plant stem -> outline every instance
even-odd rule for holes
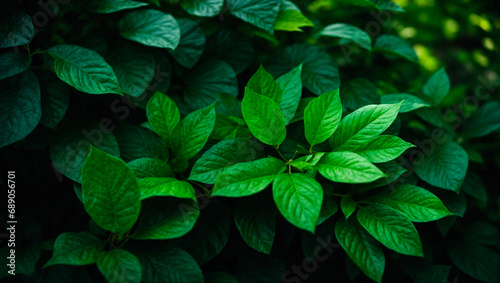
[[[288,163],[288,161],[282,154],[279,150],[279,146],[278,144],[275,148],[279,155],[284,161]]]

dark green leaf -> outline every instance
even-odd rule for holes
[[[97,52],[74,45],[58,45],[49,49],[48,53],[54,60],[54,71],[61,80],[80,91],[92,94],[97,94],[112,93],[121,94],[120,86],[116,75],[112,68]]]
[[[143,127],[123,124],[114,131],[120,148],[121,158],[127,162],[144,157],[157,158],[166,161],[168,158],[168,150],[163,140],[156,134],[154,132]]]
[[[466,152],[459,145],[454,142],[448,142],[444,144],[438,144],[432,143],[431,148],[423,149],[426,150],[422,152],[418,161],[414,161],[414,169],[416,173],[421,179],[430,184],[441,188],[454,191],[458,193],[464,180],[468,166],[468,157]]]
[[[149,86],[154,76],[155,68],[155,59],[151,54],[140,49],[130,44],[123,44],[117,48],[110,58],[110,64],[113,68],[118,79],[122,92],[133,97],[139,97]]]
[[[226,4],[229,10],[232,15],[241,19],[244,21],[249,23],[268,32],[268,33],[273,34],[275,20],[279,11],[282,0],[269,0],[265,1],[253,0],[227,0]]]
[[[262,65],[261,65],[257,71],[248,81],[246,87],[247,88],[260,95],[267,97],[271,99],[275,102],[279,104],[282,98],[282,90],[281,88],[274,79],[272,75],[266,71]]]
[[[122,160],[115,158],[96,148],[92,147],[88,157],[82,169],[82,196],[84,205],[87,212],[96,223],[104,229],[114,233],[123,234],[132,228],[138,218],[141,207],[139,186],[132,172]]]
[[[174,173],[173,170],[169,164],[159,159],[155,158],[145,157],[146,158],[141,158],[130,161],[127,165],[131,169],[134,174],[136,178],[159,177],[174,177]]]
[[[437,71],[428,79],[423,88],[423,93],[433,101],[437,105],[443,100],[448,93],[450,88],[450,83],[449,78],[444,68],[442,68]]]
[[[102,0],[95,2],[97,3],[97,7],[95,8],[95,12],[105,14],[112,13],[123,10],[128,9],[132,9],[149,5],[146,3],[140,2],[132,0]]]
[[[351,215],[355,212],[356,208],[356,203],[352,198],[348,197],[342,197],[340,207],[341,205],[341,209],[345,217],[345,219],[348,219],[350,215]]]
[[[233,69],[236,74],[240,73],[248,67],[254,57],[254,50],[247,38],[242,36],[238,33],[235,33],[229,30],[221,30],[213,35],[207,40],[206,53],[207,58],[226,61]]]
[[[357,220],[354,217],[348,220],[339,219],[335,226],[335,234],[338,241],[349,257],[368,277],[375,281],[380,283],[385,269],[385,259],[383,251],[375,239],[366,232],[359,224]]]
[[[255,141],[244,139],[230,139],[226,140],[223,140],[216,144],[203,154],[194,164],[188,179],[197,181],[208,184],[214,184],[219,176],[225,169],[230,167],[235,164],[251,161],[263,156],[263,147]]]
[[[192,71],[188,75],[185,80],[184,98],[191,109],[196,109],[207,106],[215,102],[217,95],[221,93],[229,94],[233,96],[237,96],[238,92],[236,76],[231,66],[225,62],[218,60],[211,60],[199,65]]]
[[[340,82],[337,66],[332,57],[324,50],[321,47],[307,44],[295,44],[285,48],[272,56],[266,66],[269,71],[276,77],[283,75],[303,63],[302,72],[302,82],[305,87],[315,94],[318,95],[338,89]]]
[[[340,93],[341,99],[343,104],[347,109],[355,110],[364,106],[371,104],[376,104],[380,103],[380,97],[376,87],[373,83],[368,80],[361,78],[353,79],[342,85]]]
[[[399,112],[404,113],[412,111],[421,108],[426,107],[430,107],[431,105],[421,99],[420,98],[410,94],[402,93],[398,93],[400,94],[391,94],[383,95],[381,98],[381,102],[384,104],[388,104],[399,103],[402,101],[404,101],[400,108]]]
[[[40,82],[42,115],[41,118],[40,123],[49,128],[55,128],[63,118],[69,105],[70,100],[69,91],[69,87],[58,78],[58,77],[51,73],[42,73]]]
[[[249,246],[258,251],[264,253],[269,254],[273,244],[275,232],[275,212],[272,207],[259,205],[253,202],[251,202],[245,199],[241,199],[238,203],[236,207],[234,218],[235,223],[243,239]]]
[[[486,247],[480,244],[468,241],[463,241],[453,240],[448,246],[448,252],[453,263],[459,269],[470,276],[477,280],[494,283],[500,281],[500,273],[498,272],[500,269],[500,256],[497,252]]]
[[[2,131],[0,141],[0,148],[11,144],[24,138],[34,130],[41,118],[41,106],[40,89],[38,81],[34,74],[29,70],[16,76],[5,79],[0,82],[0,88],[2,91],[0,98],[0,123],[2,126]]]
[[[196,16],[203,17],[211,17],[217,15],[220,11],[224,3],[224,0],[181,0],[180,3],[183,9],[189,13]]]
[[[122,283],[120,282],[141,283],[142,274],[141,267],[139,260],[136,256],[125,250],[121,249],[116,249],[109,251],[101,252],[97,257],[96,263],[99,270],[103,276],[107,279],[109,283]]]
[[[164,94],[160,92],[156,92],[154,96],[148,101],[146,108],[146,112],[149,122],[156,133],[164,139],[171,145],[174,138],[173,134],[175,127],[179,124],[180,120],[180,114],[178,109],[175,103],[171,98]]]
[[[245,88],[245,94],[242,103],[242,110],[243,116],[250,130],[254,136],[264,143],[270,145],[278,145],[282,143],[286,136],[286,128],[285,119],[281,110],[276,102],[269,98],[258,94],[248,88]]]
[[[371,52],[371,39],[369,35],[364,31],[355,26],[350,25],[342,23],[332,24],[327,26],[321,30],[319,34],[322,36],[336,37],[348,40],[350,42],[354,42],[358,44],[363,48]]]
[[[428,267],[419,273],[417,277],[415,278],[414,283],[439,283],[446,282],[450,273],[451,269],[451,266],[441,265],[433,265]]]
[[[14,52],[8,52],[0,54],[0,80],[22,73],[30,67],[32,61],[28,54],[19,52],[18,53]]]
[[[57,264],[78,265],[86,265],[95,263],[98,254],[104,247],[104,242],[98,237],[88,232],[67,232],[59,235],[57,238],[54,245],[54,252],[51,259],[43,266],[46,267]]]
[[[383,34],[378,37],[375,42],[373,50],[388,54],[393,54],[398,55],[405,58],[410,61],[418,63],[418,58],[414,50],[410,44],[403,39],[398,36],[393,35]]]
[[[0,16],[0,48],[6,48],[30,43],[34,36],[34,28],[33,23],[31,17],[27,14],[23,12],[17,11],[12,12],[2,7],[2,12]]]
[[[487,135],[499,129],[500,127],[500,102],[494,101],[485,104],[481,107],[468,118],[464,123],[462,130],[465,137],[470,138],[475,138]]]
[[[176,61],[183,66],[188,68],[192,68],[198,61],[203,53],[205,46],[205,36],[203,30],[199,27],[197,23],[191,20],[182,18],[184,19],[177,19],[180,28],[181,36],[179,44],[176,49],[170,52]]]
[[[276,81],[283,91],[281,99],[279,105],[284,115],[286,124],[290,123],[295,114],[299,104],[302,93],[302,81],[301,79],[302,65],[298,66],[289,72],[279,77]]]
[[[180,39],[180,28],[174,17],[173,17],[158,10],[147,9],[130,12],[123,17],[118,24],[118,29],[123,37],[140,43],[149,46],[163,48],[174,49],[178,46]]]

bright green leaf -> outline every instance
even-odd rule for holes
[[[339,90],[325,93],[311,101],[306,107],[304,111],[304,119],[305,135],[311,146],[324,142],[333,134],[339,125],[342,114],[342,107],[339,95]]]
[[[396,119],[401,103],[397,104],[375,105],[369,105],[361,108],[344,117],[337,130],[329,140],[331,149],[349,151],[364,143],[369,139],[378,135],[385,131],[393,122]]]
[[[248,81],[246,87],[247,88],[260,95],[262,95],[271,99],[275,102],[279,104],[281,102],[282,94],[282,90],[281,88],[274,79],[272,75],[266,71],[262,65],[261,65],[257,71]]]
[[[341,207],[341,209],[345,217],[345,219],[348,219],[350,215],[351,215],[355,212],[356,208],[356,203],[352,198],[348,197],[342,197],[340,205]]]
[[[175,103],[171,98],[164,94],[160,92],[156,92],[153,96],[148,102],[146,108],[146,112],[149,122],[156,133],[160,136],[167,141],[168,144],[171,144],[174,138],[173,134],[175,127],[179,124],[180,120],[180,114],[178,109]]]
[[[276,81],[282,90],[282,96],[279,105],[284,115],[286,124],[290,123],[294,116],[296,112],[299,105],[300,100],[302,93],[302,81],[301,79],[302,65],[298,66],[289,72],[279,77]]]
[[[314,25],[308,18],[304,16],[298,7],[290,1],[284,0],[281,5],[280,9],[274,24],[274,30],[289,31],[302,31],[301,27],[310,27]]]
[[[385,176],[383,172],[364,158],[357,154],[350,152],[332,152],[323,157],[316,167],[322,176],[334,182],[349,183],[366,183],[374,181]]]
[[[423,93],[433,101],[437,105],[443,100],[448,93],[450,89],[450,83],[449,78],[444,68],[441,68],[432,75],[426,82],[423,88]]]
[[[408,255],[419,256],[423,257],[422,245],[417,231],[411,221],[404,215],[392,208],[384,205],[377,204],[373,204],[362,208],[358,211],[357,216],[359,223],[377,240],[390,249],[402,254]]]
[[[321,208],[321,205],[323,201],[323,191],[321,185],[313,178],[301,173],[293,173],[291,174],[285,173],[277,176],[273,183],[273,197],[277,207],[285,219],[297,227],[308,231],[314,233]]]
[[[236,164],[226,169],[219,175],[212,192],[212,196],[216,196],[239,197],[251,195],[259,192],[263,190],[272,183],[276,176],[284,171],[286,166],[284,162],[278,159],[272,157],[268,157],[253,161]]]
[[[391,94],[383,95],[381,98],[381,102],[384,104],[388,104],[399,103],[402,101],[404,101],[399,110],[400,113],[404,113],[426,107],[432,106],[418,97],[410,94],[402,93],[398,93],[400,94]]]
[[[380,135],[367,140],[363,143],[356,147],[351,149],[352,152],[356,153],[365,158],[369,161],[375,163],[381,163],[390,161],[400,156],[403,152],[409,148],[413,147],[415,146],[404,141],[398,137],[394,136],[384,135]]]
[[[406,184],[398,186],[394,189],[388,189],[364,200],[369,202],[383,204],[392,207],[408,217],[411,221],[418,222],[425,222],[434,221],[453,214],[449,212],[447,208],[443,204],[437,197],[427,190],[413,185]]]

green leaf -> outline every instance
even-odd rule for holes
[[[373,83],[368,80],[362,78],[358,78],[349,81],[342,85],[340,92],[341,99],[345,107],[349,109],[354,110],[370,104],[380,104],[380,97],[376,87]]]
[[[442,101],[449,92],[450,88],[450,81],[445,69],[441,68],[432,75],[426,82],[423,88],[423,93],[433,101],[437,105]]]
[[[141,200],[157,196],[168,196],[180,198],[188,198],[192,199],[196,201],[196,194],[194,189],[192,185],[185,181],[179,181],[174,178],[149,177],[138,180],[139,189],[140,189]]]
[[[87,212],[96,223],[104,229],[116,233],[123,234],[132,228],[138,218],[141,207],[140,196],[140,191],[136,179],[132,172],[122,160],[115,158],[96,148],[92,147],[88,157],[82,169],[82,195],[84,206]]]
[[[127,165],[131,169],[134,174],[136,178],[161,177],[172,177],[175,175],[171,166],[167,163],[163,161],[156,158],[152,158],[144,157],[146,158],[141,158],[130,161]]]
[[[449,142],[442,144],[431,143],[430,148],[422,149],[424,150],[419,157],[421,157],[414,161],[414,169],[418,177],[431,185],[445,189],[454,191],[458,193],[465,178],[468,166],[468,157],[466,152],[459,145],[454,142]]]
[[[212,191],[212,196],[240,197],[254,194],[263,190],[272,183],[276,176],[284,171],[286,167],[284,162],[278,159],[272,157],[268,157],[253,161],[236,164],[224,170],[219,176]]]
[[[339,90],[325,93],[311,101],[306,107],[304,111],[304,119],[305,135],[311,147],[327,140],[335,131],[339,125],[342,115],[342,107],[339,95]]]
[[[217,15],[221,10],[225,0],[180,0],[180,4],[184,10],[185,10],[190,14],[201,17],[211,17]]]
[[[349,257],[363,272],[367,276],[371,279],[380,283],[385,269],[385,256],[380,246],[375,239],[366,232],[359,224],[355,217],[345,220],[341,218],[335,223],[335,234],[338,242],[346,252]]]
[[[332,216],[335,215],[338,210],[338,206],[336,202],[325,193],[325,190],[324,193],[323,201],[319,217],[317,222],[317,226],[322,224],[323,223]]]
[[[282,90],[275,80],[271,74],[266,71],[262,65],[261,65],[257,71],[247,82],[246,89],[249,89],[258,94],[267,97],[271,99],[275,102],[279,104],[281,100],[282,96]]]
[[[263,146],[255,141],[244,139],[226,139],[228,140],[223,140],[213,146],[202,155],[194,164],[188,179],[198,181],[207,184],[214,184],[223,171],[235,164],[251,161],[263,156]]]
[[[387,54],[391,54],[398,55],[405,58],[411,62],[418,63],[419,60],[414,50],[410,44],[403,39],[398,36],[393,35],[383,34],[378,37],[375,42],[373,50],[381,52]]]
[[[172,148],[176,155],[176,159],[181,160],[187,160],[195,156],[203,147],[207,141],[215,125],[215,103],[204,108],[195,111],[186,116],[175,128],[173,134],[173,144]]]
[[[236,97],[238,93],[238,85],[235,74],[231,66],[225,62],[218,60],[211,60],[201,64],[188,74],[185,80],[184,99],[191,109],[196,109],[207,106],[215,102],[218,94],[223,93],[229,94]]]
[[[359,155],[351,152],[331,152],[323,157],[316,167],[322,176],[334,182],[349,183],[368,183],[384,177],[385,175],[382,171],[372,164],[367,160]]]
[[[204,209],[194,227],[186,236],[172,240],[171,243],[184,249],[192,255],[200,265],[207,263],[221,252],[225,246],[229,238],[230,226],[230,213],[224,205],[215,200],[211,200],[209,205]],[[202,281],[193,281],[197,283]]]
[[[395,161],[389,161],[391,162],[375,164],[386,176],[382,178],[370,183],[357,185],[353,188],[353,192],[362,192],[366,191],[383,186],[387,185],[396,180],[404,173],[408,171]]]
[[[101,0],[96,2],[97,6],[94,11],[98,13],[105,14],[112,13],[127,9],[132,9],[149,5],[146,3],[130,0]]]
[[[40,76],[41,104],[42,110],[42,114],[40,122],[43,125],[49,128],[55,128],[59,123],[63,119],[69,105],[70,98],[69,93],[69,87],[64,83],[53,73],[44,72]]]
[[[2,94],[0,97],[0,123],[2,127],[0,142],[0,148],[23,139],[35,129],[41,118],[41,106],[40,89],[38,81],[33,73],[29,70],[18,75],[0,81],[0,87],[2,90]]]
[[[282,96],[279,105],[284,115],[286,124],[290,123],[294,116],[298,108],[302,92],[302,81],[301,79],[302,65],[298,66],[289,72],[279,77],[276,81],[282,90]]]
[[[397,104],[369,105],[359,109],[344,117],[337,130],[329,140],[330,148],[337,150],[349,151],[364,143],[369,139],[378,135],[385,131],[393,122],[396,119],[401,103]]]
[[[481,107],[475,112],[467,119],[465,121],[462,128],[462,131],[465,137],[470,138],[475,138],[485,136],[493,132],[498,130],[500,127],[500,102],[496,101],[492,101],[485,104]]]
[[[304,16],[298,7],[290,1],[282,1],[282,3],[274,24],[274,30],[289,31],[298,31],[302,32],[301,27],[310,27],[314,25],[308,18]]]
[[[348,219],[350,215],[351,215],[355,212],[356,208],[356,203],[352,198],[348,197],[342,197],[340,205],[341,207],[341,209],[345,217],[345,219]]]
[[[118,25],[119,33],[125,38],[149,46],[163,48],[174,49],[178,46],[180,39],[180,28],[174,17],[173,17],[158,10],[147,9],[145,10],[141,10],[129,12],[119,21]]]
[[[140,260],[142,268],[142,281],[145,282],[172,283],[195,282],[203,282],[204,280],[202,272],[195,260],[189,253],[182,249],[176,247],[165,245],[155,245],[145,248],[140,246],[133,249],[134,254],[136,254]]]
[[[98,237],[88,232],[67,232],[59,235],[54,244],[54,252],[51,259],[42,268],[58,264],[77,265],[86,265],[95,263],[98,253],[103,250],[105,243]]]
[[[331,24],[322,29],[319,34],[321,36],[336,37],[344,39],[350,42],[354,42],[358,44],[363,48],[371,52],[371,39],[369,35],[364,31],[355,26],[350,25],[342,23],[337,23],[335,24]]]
[[[179,124],[180,120],[180,114],[176,104],[171,98],[164,94],[160,92],[156,92],[153,96],[148,102],[146,108],[146,112],[149,122],[156,133],[161,137],[167,141],[167,144],[171,145],[174,138],[173,134],[175,127]]]
[[[110,283],[126,282],[135,283],[140,283],[142,276],[141,266],[139,260],[136,256],[125,250],[121,249],[115,249],[110,251],[101,252],[97,257],[96,263],[98,268],[101,273],[106,279]]]
[[[127,162],[137,159],[146,157],[153,158],[157,158],[164,161],[168,160],[168,149],[162,139],[152,131],[143,127],[126,124],[123,124],[114,131],[117,140],[120,147],[121,158]]]
[[[374,8],[378,10],[387,10],[393,12],[404,12],[404,10],[400,6],[393,2],[389,0],[353,0],[351,1],[347,1],[351,4],[372,9]]]
[[[54,60],[54,70],[56,74],[61,80],[80,91],[92,94],[102,94],[109,93],[122,94],[117,76],[110,65],[96,52],[76,45],[58,45],[49,49],[48,53]]]
[[[176,19],[178,24],[179,24],[181,35],[180,41],[176,49],[170,52],[176,61],[181,65],[187,68],[192,68],[198,61],[203,53],[205,46],[205,35],[203,31],[196,22],[188,19]]]
[[[282,0],[270,0],[266,1],[252,0],[227,0],[226,4],[231,14],[236,17],[266,31],[271,34],[273,34],[275,20],[279,11]]]
[[[285,219],[297,227],[308,231],[314,233],[319,216],[323,199],[323,191],[321,185],[313,178],[301,173],[295,173],[289,174],[288,173],[277,175],[273,183],[273,197],[277,207]]]
[[[207,41],[206,51],[205,53],[208,58],[225,61],[227,63],[231,66],[236,74],[240,73],[248,67],[254,58],[254,50],[252,45],[247,37],[243,36],[239,33],[224,29],[213,34]]]
[[[17,11],[12,12],[7,9],[3,8],[2,14],[0,16],[0,48],[5,48],[22,45],[30,43],[34,36],[34,28],[31,16],[23,12]]]
[[[476,280],[488,282],[500,282],[500,273],[497,271],[500,270],[500,256],[497,252],[482,245],[471,241],[463,241],[453,240],[448,246],[448,252],[452,262],[459,269]]]
[[[415,146],[402,140],[399,137],[386,135],[380,135],[367,140],[355,148],[351,148],[352,152],[356,153],[365,158],[369,161],[375,163],[381,163],[390,161],[397,158],[405,151],[410,148]]]
[[[254,136],[264,143],[270,145],[278,145],[282,143],[286,136],[286,128],[285,119],[282,112],[277,103],[275,103],[272,99],[258,94],[248,88],[245,88],[245,94],[242,103],[242,114],[250,130]]]
[[[410,220],[404,215],[392,208],[384,205],[377,204],[373,204],[359,209],[357,216],[359,223],[377,240],[390,249],[402,254],[408,255],[419,256],[423,257],[422,247],[418,233]]]
[[[7,52],[0,54],[0,80],[22,73],[30,67],[32,61],[28,54],[19,52],[18,53],[14,52]]]
[[[241,199],[238,203],[235,210],[234,219],[236,226],[239,231],[242,238],[249,246],[258,251],[266,254],[270,254],[274,239],[275,233],[275,212],[271,206],[265,206],[259,205],[246,199]]]
[[[400,94],[393,94],[383,95],[381,98],[381,102],[384,104],[388,104],[399,103],[402,101],[404,101],[401,106],[399,110],[400,113],[404,113],[412,111],[418,109],[426,107],[431,107],[431,105],[421,99],[420,98],[410,94],[402,93],[398,93]]]
[[[411,221],[418,222],[428,222],[437,220],[447,216],[453,215],[434,194],[425,189],[412,185],[407,184],[398,186],[394,189],[387,189],[375,195],[363,200],[369,202],[383,204],[392,207],[408,217]]]
[[[109,61],[118,79],[122,92],[133,97],[138,97],[146,91],[154,77],[155,69],[155,59],[150,53],[145,52],[131,44],[123,44],[125,45],[120,45],[110,57]]]
[[[120,156],[120,149],[113,134],[108,131],[96,122],[89,123],[70,123],[60,128],[56,133],[50,146],[50,157],[55,169],[56,169],[72,180],[80,183],[82,180],[81,171],[90,149],[91,145],[96,147],[115,157]]]
[[[144,203],[137,227],[136,231],[130,236],[134,239],[150,239],[163,240],[181,237],[187,234],[194,226],[200,214],[200,211],[196,202],[191,199],[182,199],[167,197],[163,197],[159,198],[153,198]]]
[[[302,82],[305,87],[318,96],[324,93],[333,91],[339,88],[340,82],[337,66],[334,60],[325,50],[318,46],[307,44],[295,44],[289,46],[270,57],[268,64],[266,64],[267,70],[277,78],[303,63],[302,72]]]
[[[438,283],[442,282],[446,282],[449,276],[452,267],[451,266],[441,265],[432,265],[426,268],[418,274],[414,281],[414,283],[427,283],[431,282],[431,283],[435,282]]]

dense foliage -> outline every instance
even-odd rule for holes
[[[15,241],[2,241],[2,257],[16,256],[1,267],[1,278],[15,282],[406,282],[500,282],[500,184],[497,177],[500,167],[500,105],[496,91],[498,85],[500,19],[494,1],[376,0],[327,0],[305,1],[273,0],[4,0],[0,5],[0,102],[2,185],[10,189],[8,212],[1,221],[16,220]]]

